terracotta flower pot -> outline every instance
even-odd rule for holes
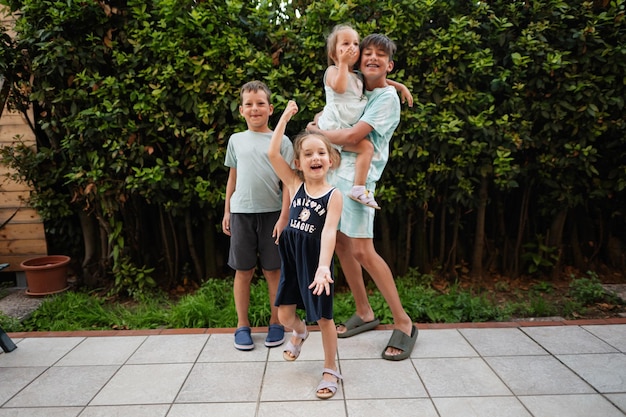
[[[29,259],[21,263],[21,267],[25,272],[27,287],[26,295],[40,296],[58,293],[68,289],[68,266],[70,261],[70,257],[62,255],[53,255]]]

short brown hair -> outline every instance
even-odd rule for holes
[[[393,61],[393,56],[398,48],[395,43],[385,35],[377,33],[366,36],[361,42],[360,47],[361,51],[365,48],[372,46],[372,45],[385,51],[389,57],[389,61]]]
[[[266,93],[268,101],[268,103],[271,103],[271,92],[268,86],[261,81],[256,80],[245,83],[241,88],[240,91],[240,99],[243,103],[243,94],[247,92],[257,92],[260,90]]]

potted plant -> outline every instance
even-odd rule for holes
[[[49,255],[29,259],[21,263],[21,267],[24,271],[26,277],[27,289],[26,294],[34,296],[40,296],[58,293],[68,289],[68,272],[70,257],[63,255]]]

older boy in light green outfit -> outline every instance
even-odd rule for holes
[[[339,258],[343,272],[354,297],[356,306],[356,313],[343,325],[338,326],[338,337],[349,337],[374,328],[379,322],[374,315],[365,290],[362,268],[366,269],[374,281],[390,307],[394,321],[394,330],[390,339],[381,356],[389,360],[402,360],[409,357],[416,342],[418,331],[403,308],[390,268],[381,256],[377,253],[373,243],[373,231],[375,210],[345,198],[337,239],[336,252]],[[387,83],[387,75],[393,68],[393,55],[396,50],[395,44],[386,36],[379,34],[372,34],[363,39],[360,46],[361,50],[360,70],[363,75],[368,101],[361,119],[352,127],[338,130],[322,131],[332,142],[341,145],[353,145],[368,137],[374,146],[374,155],[368,175],[366,188],[373,191],[387,163],[389,154],[389,143],[400,118],[400,103],[396,90]],[[355,154],[343,151],[341,165],[328,180],[345,194],[351,191],[354,174]],[[307,130],[320,131],[314,123],[310,123]]]

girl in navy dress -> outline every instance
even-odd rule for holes
[[[288,122],[299,109],[294,101],[290,100],[273,133],[268,153],[271,164],[291,196],[289,222],[279,237],[279,249],[282,263],[280,281],[275,303],[280,321],[284,326],[293,329],[293,333],[283,352],[284,360],[296,361],[308,334],[305,321],[318,323],[321,333],[325,360],[322,380],[318,386],[316,395],[322,399],[329,399],[337,392],[340,377],[335,359],[337,344],[337,335],[333,315],[333,283],[332,264],[337,228],[342,208],[342,196],[326,179],[329,169],[339,166],[340,156],[325,136],[317,134],[302,134],[294,140],[294,171],[280,153],[280,143]],[[306,310],[306,321],[300,319],[296,312],[298,308]]]

